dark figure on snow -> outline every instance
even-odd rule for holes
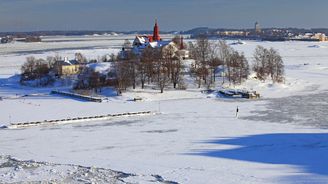
[[[239,109],[237,105],[236,112],[236,118],[238,118]]]

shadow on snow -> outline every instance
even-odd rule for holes
[[[283,134],[271,134],[253,135],[244,137],[230,138],[220,138],[215,140],[205,141],[201,143],[237,146],[237,148],[227,149],[194,150],[194,152],[190,155],[197,155],[211,157],[231,159],[235,160],[255,162],[271,164],[285,164],[297,166],[303,168],[305,173],[308,173],[324,175],[328,175],[328,134],[320,133],[317,134],[313,133],[287,133]]]

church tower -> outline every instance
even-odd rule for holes
[[[261,34],[262,31],[259,23],[257,21],[255,24],[255,33],[257,34]]]
[[[153,41],[160,41],[159,28],[157,23],[157,19],[156,18],[155,23],[153,34]]]

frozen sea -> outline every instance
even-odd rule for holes
[[[145,111],[158,112],[152,115],[118,118],[102,121],[13,129],[0,129],[0,183],[30,182],[85,183],[215,183],[328,183],[328,131],[327,127],[328,93],[328,42],[266,42],[246,41],[244,45],[233,45],[235,49],[243,52],[251,62],[254,49],[258,45],[276,48],[282,54],[286,67],[286,82],[282,84],[265,83],[249,79],[242,87],[261,92],[262,98],[254,101],[223,99],[201,93],[199,89],[189,88],[184,91],[168,90],[163,94],[150,90],[132,90],[119,97],[113,97],[108,102],[100,103],[83,102],[72,99],[49,95],[50,88],[37,89],[19,86],[16,79],[10,77],[19,72],[19,68],[27,56],[44,57],[57,54],[73,57],[75,52],[81,52],[89,58],[96,58],[103,55],[117,52],[125,39],[134,39],[130,34],[104,37],[56,37],[46,38],[44,43],[13,43],[9,45],[0,45],[0,95],[4,100],[0,101],[0,124],[6,125],[12,122],[39,121],[72,117],[100,115],[114,113]],[[146,100],[139,102],[135,102],[128,100],[137,96]],[[240,110],[239,119],[235,118],[235,110],[238,105]]]

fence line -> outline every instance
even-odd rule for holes
[[[153,113],[150,111],[144,111],[140,112],[131,112],[114,114],[110,114],[97,116],[81,117],[71,118],[55,120],[48,120],[31,122],[17,123],[12,123],[9,125],[2,128],[6,128],[11,129],[28,127],[34,126],[49,125],[65,124],[72,123],[84,122],[88,121],[107,120],[116,117],[126,117],[131,116],[146,115],[150,115]]]

